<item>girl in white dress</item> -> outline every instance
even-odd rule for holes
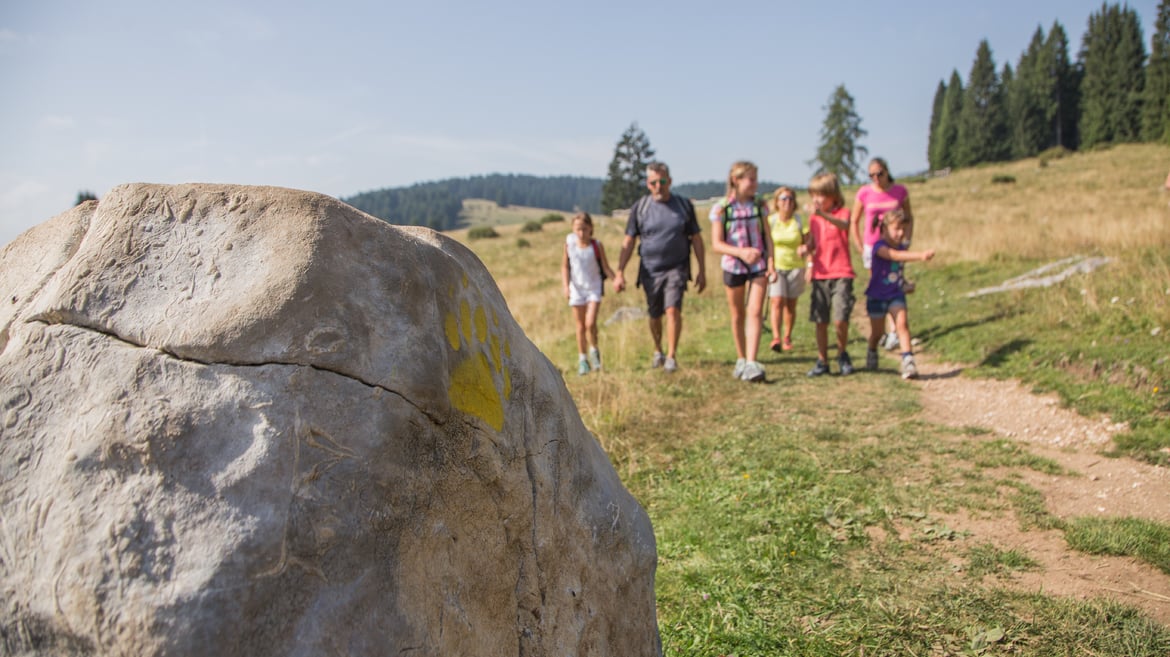
[[[598,345],[598,334],[597,319],[605,278],[614,276],[601,243],[593,237],[593,222],[590,214],[582,212],[574,216],[572,222],[572,231],[567,237],[561,266],[564,291],[574,315],[576,326],[576,335],[579,352],[578,373],[582,375],[601,369],[601,361]]]

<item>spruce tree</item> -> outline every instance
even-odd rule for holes
[[[855,110],[854,100],[843,85],[838,85],[830,97],[821,131],[821,141],[814,159],[809,161],[820,171],[834,173],[843,181],[854,183],[858,181],[857,173],[869,150],[859,144],[859,140],[868,133],[860,127],[861,120]]]
[[[959,119],[965,94],[961,78],[957,70],[953,70],[952,75],[946,86],[946,91],[929,157],[930,166],[933,171],[958,166],[955,157],[956,151]]]
[[[933,158],[936,150],[936,143],[939,136],[938,130],[941,118],[946,91],[946,85],[944,81],[940,80],[933,100],[928,136],[927,155],[928,163],[931,169],[940,168],[936,164]]]
[[[1043,29],[1038,26],[1027,49],[1021,56],[1012,81],[1003,80],[1006,95],[1007,118],[1011,140],[1011,156],[1018,159],[1035,155],[1048,145],[1051,138],[1048,128],[1048,104],[1051,100],[1051,90],[1052,82],[1046,66],[1045,38]]]
[[[1147,57],[1140,19],[1136,10],[1126,7],[1122,9],[1120,30],[1121,38],[1115,58],[1115,65],[1119,73],[1118,79],[1123,83],[1120,100],[1118,134],[1121,140],[1127,142],[1139,141],[1141,137],[1142,104],[1145,78],[1145,65]]]
[[[1069,58],[1067,33],[1058,21],[1054,21],[1044,48],[1044,61],[1052,86],[1049,90],[1050,96],[1046,106],[1046,120],[1051,138],[1045,141],[1045,148],[1056,146],[1074,150],[1078,147],[1079,139],[1078,135],[1080,86],[1082,77],[1081,70],[1073,65]]]
[[[1145,82],[1142,115],[1142,138],[1147,141],[1170,143],[1170,0],[1161,0],[1155,24],[1155,32],[1152,38],[1149,60],[1145,69]]]
[[[984,162],[992,162],[1006,159],[1010,151],[1007,135],[1006,118],[1002,90],[988,42],[983,39],[979,45],[968,81],[959,118],[956,159],[958,166],[969,166]]]
[[[1145,52],[1139,19],[1135,11],[1126,7],[1103,5],[1101,12],[1090,16],[1088,28],[1084,36],[1080,58],[1084,73],[1081,89],[1082,108],[1079,129],[1082,145],[1087,146],[1102,143],[1137,141],[1141,134],[1141,103],[1144,84],[1144,68]]]
[[[645,193],[646,167],[653,159],[654,152],[646,135],[634,121],[621,136],[615,148],[614,155],[608,167],[607,176],[602,188],[601,209],[603,213],[610,214],[615,210],[628,208]]]
[[[1018,156],[1013,155],[1013,138],[1010,112],[1013,102],[1013,97],[1015,89],[1015,73],[1009,62],[1005,63],[998,77],[999,82],[1001,102],[1003,107],[1002,114],[1004,122],[1004,137],[1006,141],[1004,147],[1005,159],[1011,159]]]

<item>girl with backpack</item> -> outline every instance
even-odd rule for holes
[[[809,227],[806,221],[796,213],[797,204],[795,191],[787,186],[781,186],[774,192],[771,202],[773,212],[768,218],[772,241],[775,274],[768,288],[771,303],[770,312],[771,325],[774,338],[770,344],[773,352],[788,351],[793,349],[791,338],[794,325],[797,301],[805,289],[805,259],[808,254],[807,244]]]
[[[757,360],[762,324],[762,309],[767,293],[767,285],[773,273],[772,258],[772,240],[768,226],[766,205],[756,198],[758,183],[758,169],[752,162],[740,161],[733,164],[728,176],[727,195],[712,206],[709,217],[712,224],[712,246],[715,252],[722,254],[721,265],[731,317],[731,326],[737,354],[733,375],[737,379],[752,382],[765,381],[765,370]]]
[[[564,291],[575,318],[577,343],[579,351],[578,375],[587,375],[591,370],[600,371],[602,366],[598,346],[598,333],[597,320],[605,278],[614,276],[601,243],[593,237],[593,221],[588,213],[581,212],[574,216],[572,222],[572,231],[566,238],[561,268]]]

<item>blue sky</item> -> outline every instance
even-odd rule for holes
[[[680,183],[723,178],[734,160],[752,159],[766,180],[806,183],[828,97],[839,83],[854,97],[870,154],[885,156],[896,173],[923,170],[931,102],[938,82],[957,69],[966,81],[980,38],[988,38],[998,67],[1016,62],[1037,27],[1059,20],[1068,33],[1074,58],[1090,14],[1101,9],[1101,0],[1017,0],[800,3],[747,0],[732,4],[705,2],[355,2],[305,3],[40,0],[2,3],[0,18],[0,243],[67,209],[83,188],[101,194],[125,182],[274,184],[340,196],[421,181],[494,172],[603,177],[617,138],[635,120]],[[1140,14],[1148,50],[1158,0],[1127,3]]]

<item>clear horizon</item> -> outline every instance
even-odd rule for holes
[[[128,182],[206,182],[293,187],[341,197],[414,183],[497,173],[603,177],[617,140],[630,122],[637,122],[679,182],[721,181],[733,160],[752,159],[764,179],[792,183],[808,180],[828,97],[842,83],[854,98],[870,156],[884,156],[896,173],[923,171],[931,102],[938,83],[956,70],[966,80],[980,39],[988,39],[998,68],[1017,62],[1035,30],[1062,23],[1075,60],[1089,16],[1103,7],[1097,0],[990,1],[977,5],[913,1],[887,7],[852,1],[826,6],[785,6],[750,0],[734,15],[707,3],[685,2],[665,7],[604,1],[580,7],[521,1],[497,8],[462,2],[428,4],[341,2],[324,7],[265,2],[164,5],[131,0],[100,4],[54,0],[38,3],[10,3],[0,10],[0,74],[7,92],[0,125],[0,244],[67,209],[83,189],[103,196],[111,187]],[[1140,15],[1147,52],[1157,8],[1157,0],[1125,3]]]

